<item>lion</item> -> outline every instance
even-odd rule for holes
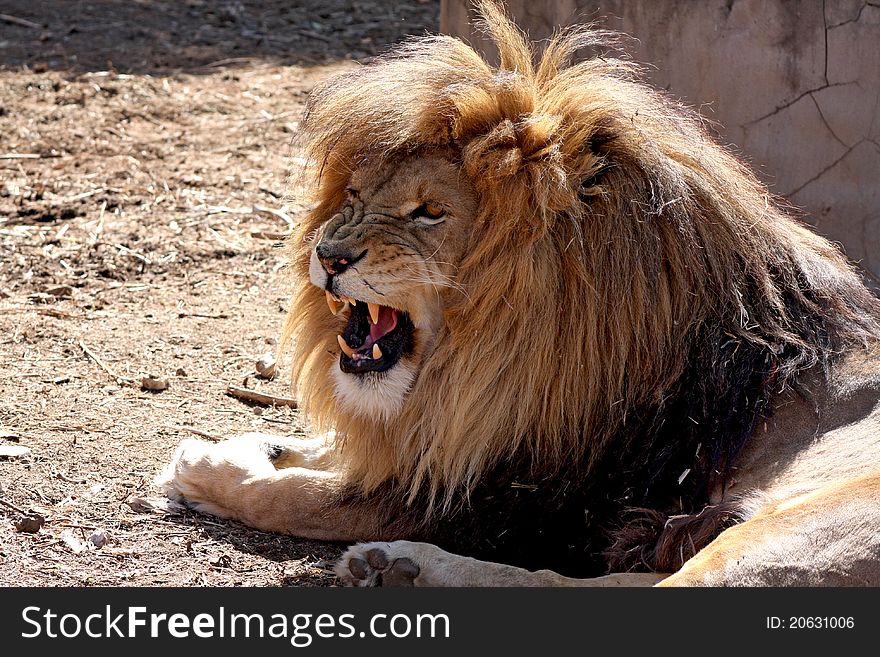
[[[335,567],[343,583],[361,586],[880,585],[880,305],[838,248],[808,229],[735,155],[712,140],[697,114],[645,84],[636,65],[608,54],[575,61],[575,52],[605,47],[609,34],[584,26],[563,29],[538,53],[498,4],[486,1],[479,10],[500,54],[493,66],[462,41],[444,35],[417,38],[369,64],[326,81],[311,94],[300,131],[313,168],[316,202],[288,240],[295,289],[283,336],[293,356],[292,386],[317,438],[281,439],[249,435],[216,444],[185,439],[158,480],[168,494],[203,512],[240,521],[260,530],[352,544]]]

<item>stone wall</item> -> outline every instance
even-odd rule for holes
[[[655,85],[669,90],[716,123],[720,141],[733,145],[775,192],[809,213],[807,218],[822,234],[843,244],[849,256],[861,264],[875,284],[880,278],[880,85],[880,0],[546,0],[507,0],[508,10],[535,40],[546,38],[556,25],[594,20],[637,38],[626,48],[635,60],[650,65],[648,76]],[[442,0],[440,29],[485,47],[485,42],[475,35],[468,19],[469,0]]]

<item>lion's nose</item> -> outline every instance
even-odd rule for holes
[[[335,275],[341,274],[351,265],[362,258],[366,251],[356,256],[352,255],[349,251],[336,248],[326,243],[321,243],[316,248],[316,252],[318,259],[322,266],[328,274]]]

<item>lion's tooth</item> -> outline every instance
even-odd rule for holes
[[[373,345],[372,350],[372,356],[374,360],[377,360],[381,358],[383,354],[382,353],[380,348],[378,344],[377,343]]]
[[[357,302],[356,299],[352,298],[349,298],[349,302],[350,302],[352,306],[356,306]]]
[[[373,324],[377,324],[379,320],[380,312],[380,306],[372,303],[368,303],[368,310]]]
[[[350,347],[342,336],[343,335],[337,335],[339,345],[342,350],[349,358],[353,358],[355,350]]]
[[[328,291],[326,291],[326,298],[328,306],[334,316],[338,315],[341,306],[334,296]]]

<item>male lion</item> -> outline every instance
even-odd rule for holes
[[[575,27],[551,40],[540,59],[498,6],[486,1],[481,11],[501,53],[495,69],[461,41],[444,36],[417,39],[371,64],[331,79],[312,93],[302,128],[307,151],[317,166],[317,205],[299,224],[289,246],[298,278],[286,330],[294,355],[293,381],[303,411],[317,430],[336,432],[331,448],[315,440],[280,442],[247,435],[218,444],[184,440],[160,480],[168,493],[204,512],[237,519],[259,529],[325,540],[372,541],[351,547],[336,567],[341,580],[358,585],[594,585],[655,583],[667,585],[880,585],[880,306],[836,248],[795,221],[739,161],[709,138],[696,116],[640,82],[633,65],[603,56],[571,64],[575,50],[598,44],[605,35]]]

